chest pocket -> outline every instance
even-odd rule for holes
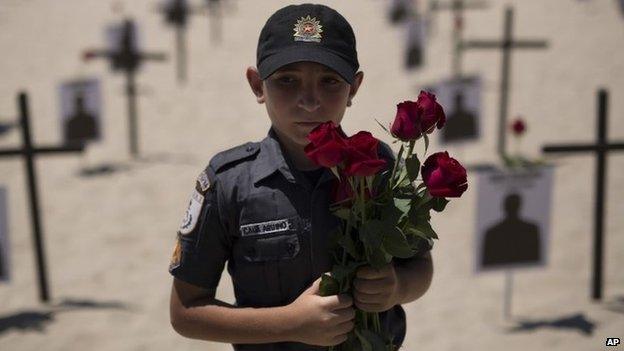
[[[301,224],[302,220],[297,217],[287,219],[292,223],[287,230],[273,233],[241,236],[238,241],[238,255],[235,255],[236,269],[233,278],[235,292],[241,305],[260,307],[270,307],[284,305],[293,301],[296,297],[301,283],[307,281],[310,274],[309,233]]]
[[[247,239],[243,249],[243,258],[249,262],[267,262],[284,260],[294,258],[300,251],[300,243],[298,233],[296,232],[289,234],[281,234],[276,236],[268,237],[258,236],[260,237],[245,238]]]
[[[277,192],[273,192],[255,196],[247,201],[241,209],[239,220],[239,228],[237,241],[234,247],[234,268],[231,272],[238,303],[245,306],[262,307],[279,306],[290,302],[294,295],[297,295],[300,285],[299,281],[306,282],[309,278],[311,270],[310,255],[310,222],[299,217],[285,196]]]

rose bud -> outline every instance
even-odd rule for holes
[[[446,117],[443,108],[436,100],[436,95],[423,91],[421,91],[418,98],[417,103],[421,111],[420,118],[420,126],[421,130],[428,134],[432,133],[436,126],[439,130],[443,127],[446,121]]]
[[[459,197],[466,191],[468,186],[467,181],[467,176],[465,168],[456,160],[450,157],[447,151],[433,154],[427,158],[422,167],[422,173],[423,181],[432,197]]]
[[[405,101],[397,105],[397,112],[393,123],[390,129],[391,133],[394,137],[404,141],[416,140],[416,139],[420,138],[421,134],[420,124],[418,122],[419,119],[418,104],[412,101]]]
[[[86,50],[88,51],[84,51],[82,55],[82,60],[84,61],[88,61],[97,57],[97,53],[96,52],[91,50]]]
[[[526,130],[526,125],[523,119],[519,118],[516,119],[516,120],[511,123],[511,131],[512,131],[514,135],[518,137],[523,135]]]

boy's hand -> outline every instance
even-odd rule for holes
[[[370,266],[362,266],[356,272],[356,276],[353,282],[354,289],[353,293],[355,305],[361,310],[367,312],[383,312],[388,310],[399,302],[399,290],[400,286],[397,273],[393,264],[389,264],[378,270]]]
[[[292,335],[295,341],[318,346],[332,346],[337,345],[347,340],[347,334],[353,329],[354,325],[355,310],[352,306],[353,300],[350,295],[345,294],[329,296],[322,296],[318,295],[321,278],[319,278],[293,302],[288,307],[293,318],[292,322],[294,327]]]

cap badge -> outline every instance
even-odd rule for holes
[[[323,31],[319,21],[315,17],[311,17],[309,15],[306,17],[301,17],[297,22],[294,27],[294,41],[313,42],[321,42],[321,34]]]

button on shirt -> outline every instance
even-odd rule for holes
[[[330,170],[323,168],[316,184],[312,184],[304,174],[296,169],[285,155],[275,132],[271,129],[266,138],[259,143],[251,143],[217,154],[205,170],[209,184],[207,191],[198,179],[195,191],[204,189],[202,208],[194,225],[191,210],[187,223],[193,230],[182,230],[178,233],[180,258],[170,266],[171,274],[186,282],[209,289],[216,289],[226,262],[228,272],[231,276],[237,305],[243,307],[271,307],[289,305],[317,279],[332,268],[329,234],[341,223],[329,210],[331,185],[334,177]],[[405,314],[402,306],[398,305],[380,315],[381,326],[395,335],[395,344],[401,344],[405,335]],[[240,351],[325,350],[326,348],[291,342],[266,344],[234,344],[234,349]],[[391,149],[383,143],[380,154],[391,162],[393,158]]]

